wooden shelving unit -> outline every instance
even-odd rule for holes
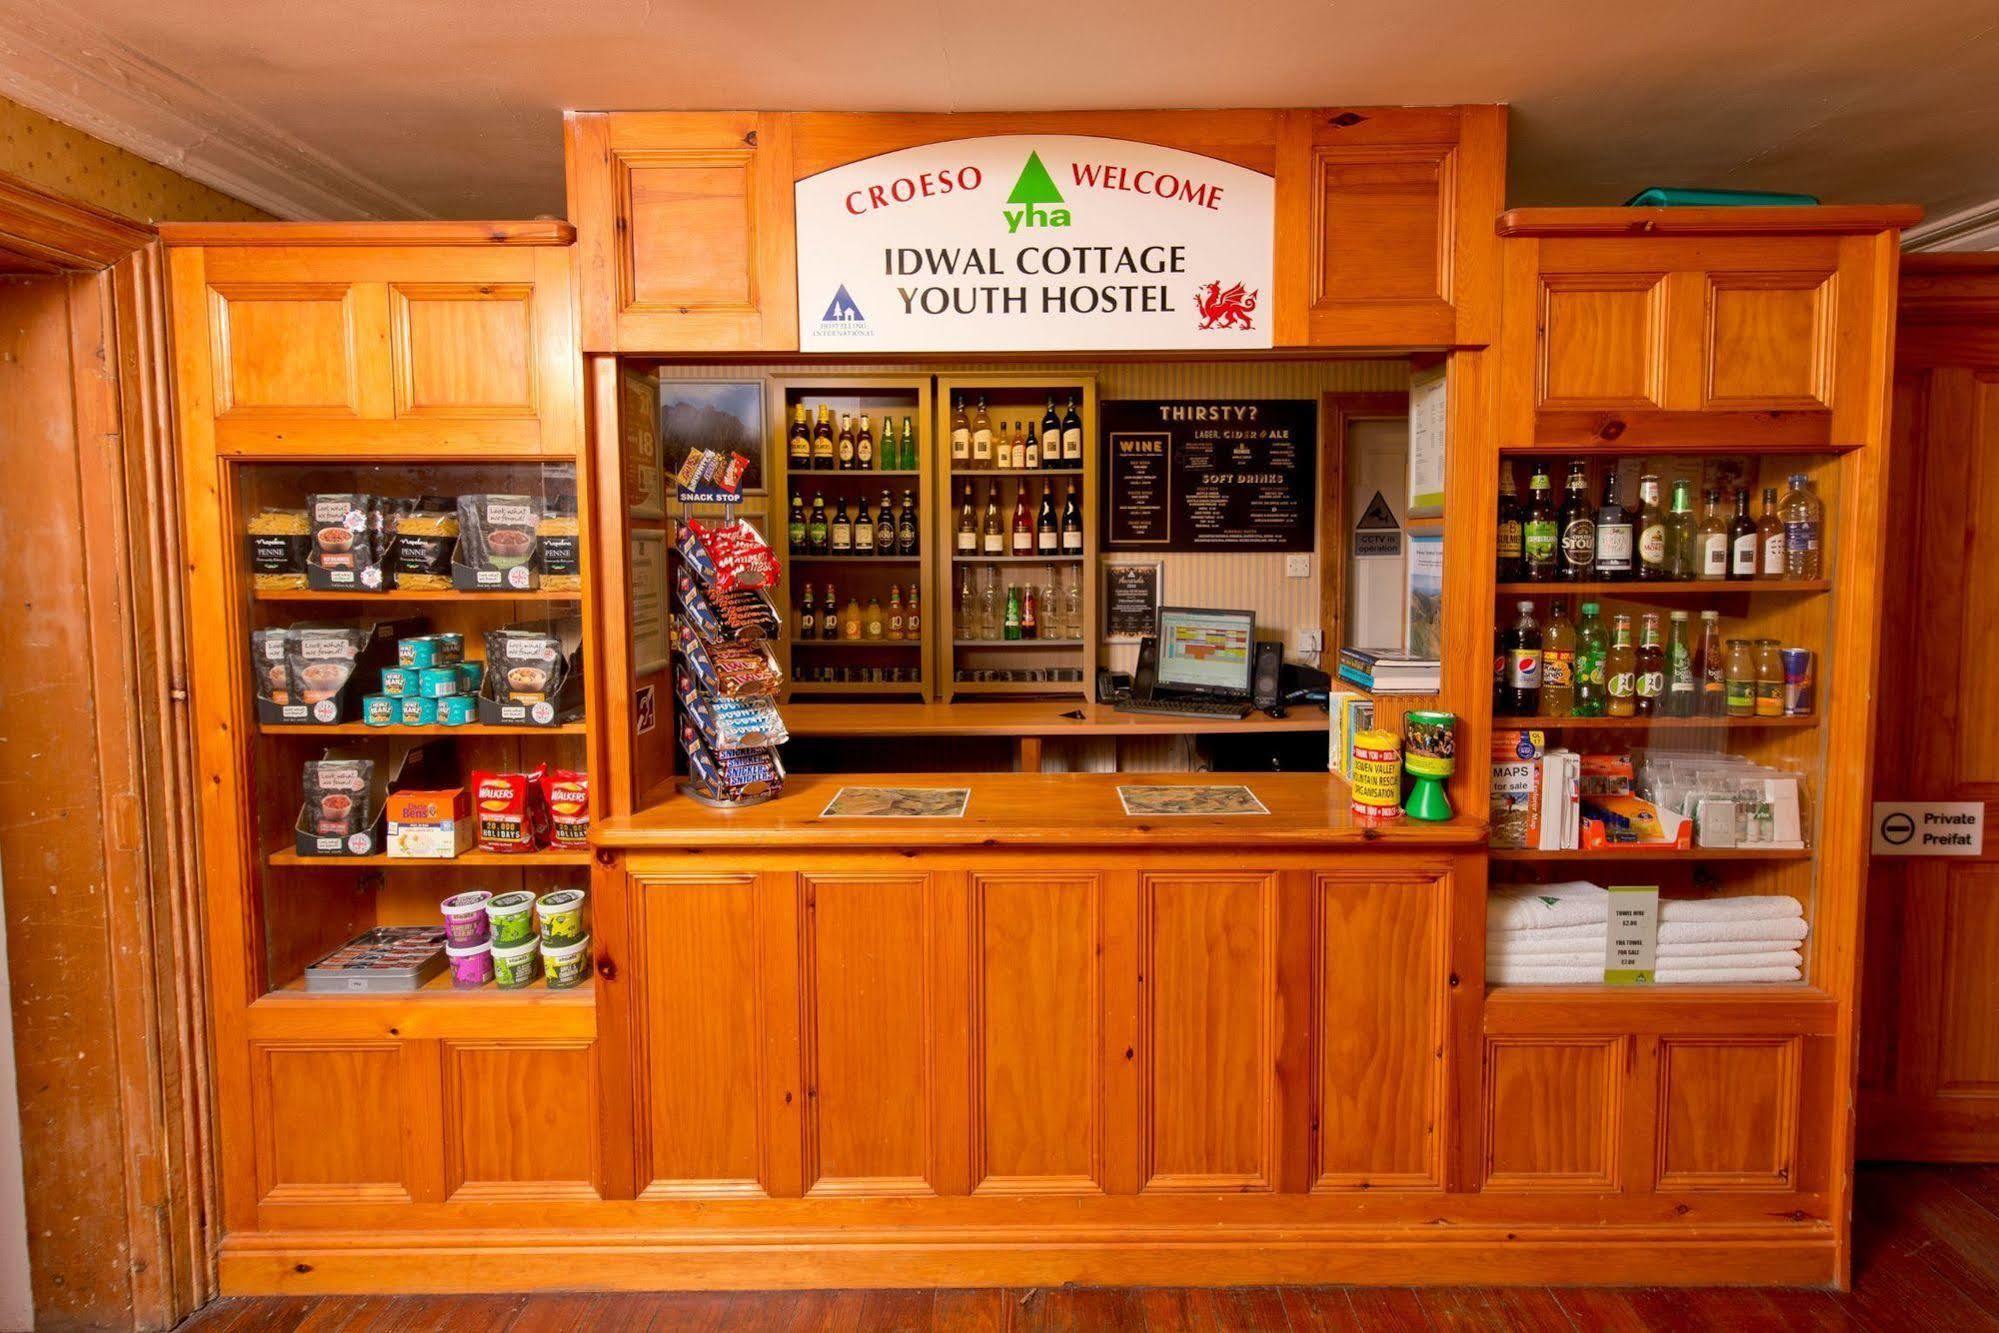
[[[592,863],[588,850],[544,849],[531,852],[505,853],[470,850],[452,858],[401,858],[379,854],[364,856],[303,856],[291,849],[281,849],[270,854],[267,864],[277,867],[323,870],[356,869],[362,868],[436,871],[455,868],[508,869],[557,866],[586,867]]]
[[[1099,631],[1096,578],[1098,549],[1097,387],[1094,375],[1024,374],[939,375],[933,435],[942,443],[933,508],[937,548],[951,553],[940,569],[930,622],[940,623],[936,670],[940,698],[1035,695],[1088,697],[1093,693]],[[954,407],[962,399],[969,416],[983,397],[997,440],[1003,423],[1022,422],[1028,430],[1038,432],[1051,395],[1059,418],[1072,399],[1082,423],[1083,453],[1081,467],[1031,468],[958,466],[949,454]],[[1035,570],[1048,571],[1039,587],[1053,587],[1063,599],[1069,586],[1078,586],[1082,634],[1055,640],[983,640],[965,634],[959,622],[962,581],[970,573],[978,595],[991,578],[1002,617],[1010,573],[1030,578]],[[1012,554],[1012,516],[1023,487],[1033,517],[1043,487],[1062,497],[1077,487],[1085,541],[1081,553]],[[956,531],[966,485],[972,488],[975,517],[983,521],[988,497],[996,496],[1007,550],[1000,555],[957,551]],[[962,673],[983,672],[1004,675],[1037,671],[1075,672],[1075,679],[960,679]],[[1063,500],[1054,501],[1059,522]]]
[[[787,679],[783,698],[865,696],[936,698],[934,663],[936,524],[931,476],[939,465],[929,375],[852,375],[799,373],[770,379],[768,466],[773,478],[767,535],[782,557],[783,577],[771,593],[787,628],[776,648]],[[840,412],[892,420],[899,441],[903,417],[909,418],[917,436],[918,468],[793,471],[785,449],[794,405],[807,404],[809,418],[822,402],[831,410],[835,432]],[[809,512],[815,495],[824,494],[830,514],[839,501],[877,503],[884,490],[899,504],[906,493],[916,506],[917,554],[815,554],[791,549],[786,532],[791,495],[795,488]],[[879,599],[886,615],[889,587],[920,590],[921,632],[916,640],[810,640],[796,637],[801,586],[812,584],[815,610],[821,612],[826,583],[837,589],[842,609],[851,595],[865,607],[870,595]],[[814,672],[914,666],[920,678],[900,682],[809,679]]]

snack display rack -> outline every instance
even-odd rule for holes
[[[769,800],[783,790],[785,770],[777,749],[789,738],[775,703],[783,672],[768,645],[779,637],[783,621],[764,590],[780,581],[781,565],[755,527],[736,513],[731,498],[682,493],[683,503],[722,503],[727,517],[718,523],[688,516],[681,521],[673,549],[675,738],[687,768],[679,788],[692,799],[717,807],[748,806]]]

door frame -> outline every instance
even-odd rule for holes
[[[65,283],[78,484],[72,494],[34,499],[68,506],[79,533],[85,607],[83,682],[93,696],[94,735],[62,739],[94,747],[95,779],[51,795],[52,803],[96,812],[103,894],[70,896],[100,909],[52,929],[75,932],[75,948],[104,950],[102,968],[52,980],[18,936],[10,942],[14,1031],[61,1034],[112,1065],[117,1104],[109,1109],[72,1087],[20,1085],[24,1184],[29,1189],[73,1154],[78,1127],[112,1134],[122,1179],[62,1200],[65,1225],[30,1234],[30,1268],[38,1320],[168,1329],[209,1299],[214,1290],[212,1154],[202,936],[195,904],[192,740],[188,717],[177,467],[172,441],[164,265],[155,230],[0,174],[0,274]],[[98,990],[74,1011],[110,1017],[65,1022],[79,987]],[[27,440],[10,440],[0,450],[31,447]]]

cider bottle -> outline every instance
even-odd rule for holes
[[[1660,620],[1657,613],[1645,613],[1642,618],[1641,638],[1635,658],[1636,678],[1635,712],[1639,716],[1653,716],[1661,712],[1661,699],[1665,691],[1665,651],[1661,636]]]
[[[1560,558],[1559,522],[1552,490],[1552,480],[1546,466],[1537,464],[1530,477],[1528,506],[1522,522],[1522,546],[1525,578],[1529,581],[1542,582],[1556,580]]]
[[[1573,712],[1575,697],[1575,671],[1577,655],[1576,630],[1568,618],[1566,599],[1556,598],[1550,605],[1547,623],[1542,632],[1542,657],[1539,714],[1548,717],[1565,717]]]
[[[1670,637],[1666,657],[1667,681],[1664,712],[1672,717],[1688,717],[1694,714],[1698,694],[1690,632],[1689,614],[1685,611],[1677,610],[1670,613]]]
[[[1516,488],[1512,462],[1502,459],[1500,467],[1500,483],[1497,514],[1496,561],[1496,580],[1501,583],[1516,582],[1522,580],[1522,518]]]
[[[1612,640],[1606,655],[1605,673],[1607,702],[1606,715],[1616,717],[1630,717],[1636,715],[1636,652],[1633,644],[1631,618],[1627,613],[1614,616]]]

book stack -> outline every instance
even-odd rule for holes
[[[1338,671],[1341,678],[1373,694],[1435,694],[1441,687],[1441,660],[1409,655],[1398,649],[1349,647],[1340,650]]]

